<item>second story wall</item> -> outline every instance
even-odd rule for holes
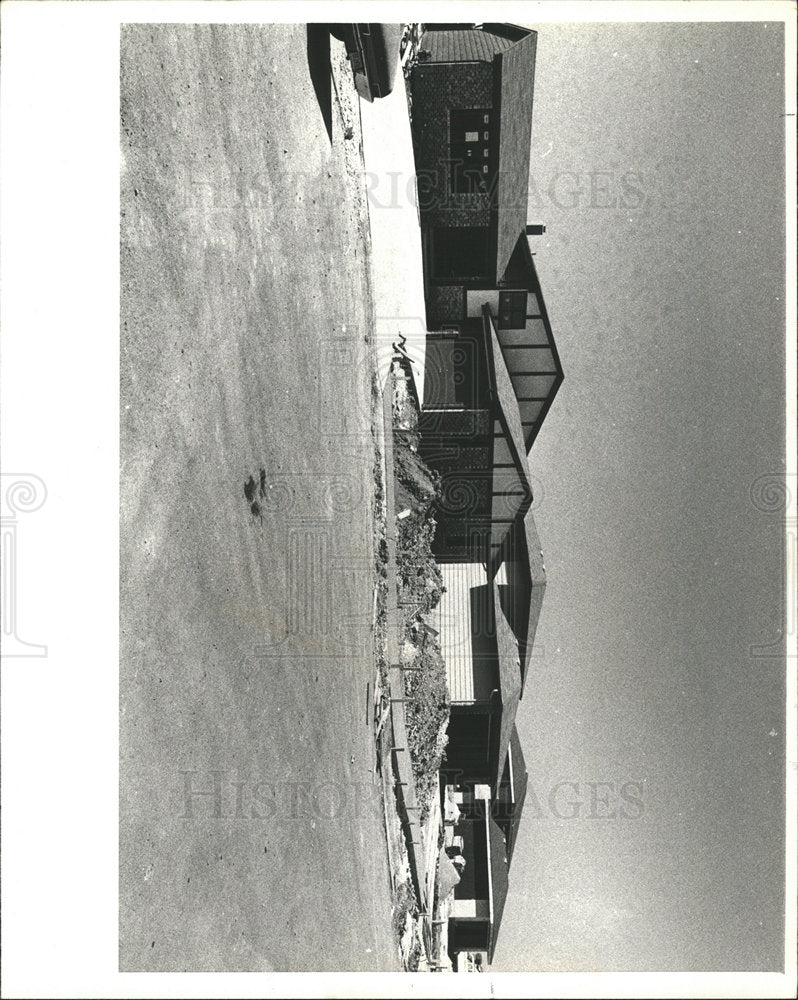
[[[467,63],[419,63],[413,69],[411,78],[413,105],[413,138],[420,212],[423,226],[489,226],[491,219],[490,196],[488,192],[456,192],[457,180],[451,168],[452,161],[459,158],[461,142],[469,131],[478,131],[481,156],[484,133],[489,134],[485,144],[493,156],[492,135],[497,134],[493,119],[493,68],[491,62],[471,62]],[[457,111],[482,111],[478,125],[468,127],[468,121],[463,124],[463,135],[459,137]],[[488,156],[484,162],[493,164],[492,156]]]

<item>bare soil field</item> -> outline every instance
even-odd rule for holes
[[[132,25],[123,28],[121,41],[120,630],[120,966],[123,971],[385,970],[401,968],[391,925],[391,893],[372,731],[366,720],[367,686],[373,677],[372,476],[374,459],[370,403],[373,317],[357,99],[333,41],[339,93],[331,86],[327,36],[300,26]]]

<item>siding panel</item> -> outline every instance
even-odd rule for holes
[[[447,680],[451,701],[456,702],[472,702],[483,693],[480,673],[483,665],[475,660],[475,651],[472,637],[474,632],[485,632],[488,624],[474,619],[475,611],[473,593],[476,589],[485,587],[488,582],[486,571],[481,563],[448,563],[440,566],[445,589],[437,609],[433,612],[432,621],[440,636],[441,652],[446,666]]]

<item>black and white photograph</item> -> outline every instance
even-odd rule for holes
[[[7,997],[379,996],[794,996],[796,987],[796,521],[795,18],[790,3],[494,4],[10,3],[3,12],[2,108],[3,332],[3,947]]]

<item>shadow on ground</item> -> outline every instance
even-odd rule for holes
[[[308,24],[307,29],[307,56],[309,73],[319,107],[330,143],[332,143],[332,82],[330,60],[330,35],[329,26],[322,24]]]

